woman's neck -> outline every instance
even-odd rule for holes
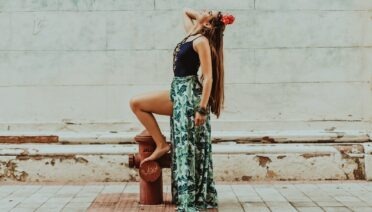
[[[201,30],[203,26],[201,26],[203,25],[197,22],[194,26],[194,28],[192,29],[190,34],[188,35],[192,35],[199,31],[200,31],[200,28]]]

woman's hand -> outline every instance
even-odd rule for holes
[[[206,120],[206,115],[202,115],[198,112],[196,112],[195,115],[195,120],[194,118],[195,124],[196,126],[200,126],[204,124]]]
[[[200,14],[201,13],[197,11],[189,8],[184,8],[183,13],[184,24],[184,28],[187,34],[190,34],[193,29],[195,25],[193,20],[197,20],[199,18]]]
[[[183,11],[186,16],[191,19],[197,20],[200,16],[201,15],[201,11],[196,10],[188,8],[184,8]]]

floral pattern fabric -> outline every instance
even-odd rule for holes
[[[177,211],[188,212],[198,211],[209,208],[217,208],[217,193],[213,177],[212,147],[211,140],[210,107],[207,108],[208,112],[206,116],[206,120],[203,125],[197,126],[194,123],[196,107],[200,104],[202,89],[198,83],[198,78],[195,74],[182,77],[174,76],[171,85],[170,98],[173,103],[173,113],[170,119],[170,137],[172,145],[171,153],[172,157],[171,172],[171,183],[172,201],[177,207]]]

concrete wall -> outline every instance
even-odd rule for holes
[[[372,129],[372,1],[362,0],[300,0],[294,1],[280,0],[190,1],[158,0],[127,0],[123,1],[107,0],[0,0],[0,130],[104,130],[108,129],[123,130],[137,130],[143,128],[130,109],[128,103],[131,96],[155,90],[169,89],[172,76],[172,49],[185,35],[182,24],[182,7],[219,9],[233,13],[237,21],[225,31],[226,106],[219,120],[212,116],[214,130],[297,129],[320,129],[333,127],[347,129]],[[169,118],[165,116],[156,116],[163,129],[168,129]]]

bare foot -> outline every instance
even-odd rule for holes
[[[170,150],[170,145],[167,144],[161,147],[156,147],[155,151],[148,157],[141,161],[140,166],[145,162],[151,160],[155,160],[159,158],[165,154]]]

